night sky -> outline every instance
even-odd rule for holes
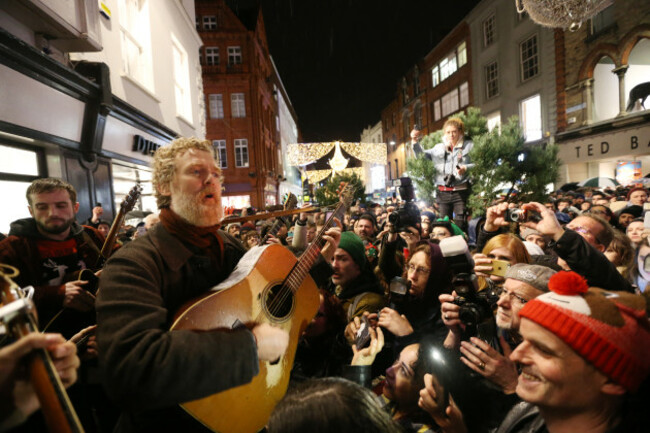
[[[363,129],[379,121],[381,112],[395,96],[399,78],[422,58],[477,4],[478,0],[323,0],[261,0],[270,50],[297,115],[304,142],[341,140],[357,142]]]

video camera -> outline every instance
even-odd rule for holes
[[[478,292],[478,279],[473,271],[474,261],[462,236],[453,236],[441,240],[439,244],[443,255],[452,272],[452,288],[458,294],[453,303],[459,306],[459,318],[465,327],[462,339],[467,340],[473,335],[489,343],[496,335],[496,324],[493,312],[499,297],[495,289],[488,289]]]
[[[419,209],[415,203],[415,194],[413,185],[411,179],[408,177],[402,177],[393,181],[393,186],[398,187],[401,199],[404,201],[395,211],[388,215],[388,220],[392,225],[392,233],[398,233],[408,231],[408,227],[414,227],[419,229],[421,222],[421,218]]]

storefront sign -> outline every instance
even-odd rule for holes
[[[152,155],[157,149],[162,146],[141,136],[136,134],[133,138],[133,144],[132,149],[134,152],[138,152],[148,156]]]
[[[559,143],[559,158],[565,164],[581,162],[587,162],[633,155],[643,155],[650,154],[650,126],[639,127],[623,129],[613,132],[601,134],[596,134],[583,138],[563,142]]]

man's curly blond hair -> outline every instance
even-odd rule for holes
[[[195,149],[208,152],[215,156],[214,148],[209,140],[202,140],[195,137],[188,138],[179,138],[172,141],[169,145],[161,147],[154,153],[153,168],[153,177],[152,181],[158,208],[170,207],[171,201],[171,197],[162,195],[158,188],[163,185],[169,185],[173,180],[176,173],[175,159],[189,150]]]

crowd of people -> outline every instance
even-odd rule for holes
[[[224,217],[221,202],[222,176],[209,141],[181,138],[158,150],[153,159],[153,184],[160,213],[147,218],[139,229],[117,241],[110,258],[100,255],[110,223],[103,220],[101,205],[83,225],[74,219],[79,207],[73,186],[57,178],[37,179],[25,193],[31,217],[14,222],[7,237],[0,242],[0,262],[19,269],[15,282],[22,287],[33,286],[32,298],[43,335],[15,341],[5,336],[0,351],[0,430],[40,431],[44,428],[32,387],[23,376],[26,356],[35,346],[49,349],[83,426],[89,432],[208,431],[181,404],[245,385],[269,366],[295,350],[288,391],[263,426],[268,432],[569,432],[648,432],[643,414],[650,397],[650,288],[650,229],[643,221],[649,194],[643,186],[602,190],[595,188],[553,192],[545,203],[495,201],[480,218],[472,218],[464,204],[469,188],[471,140],[464,138],[462,122],[455,120],[445,125],[445,145],[425,152],[413,133],[416,154],[442,160],[438,202],[416,210],[399,201],[353,204],[342,217],[318,212],[240,222]],[[315,253],[308,273],[317,290],[318,308],[311,322],[301,324],[297,340],[276,321],[259,318],[224,329],[170,330],[184,306],[221,285],[270,244],[283,245],[297,258]],[[99,278],[95,288],[89,278],[77,275],[83,269]],[[234,400],[231,405],[248,405],[254,414],[255,403]],[[230,408],[214,407],[217,416]]]

